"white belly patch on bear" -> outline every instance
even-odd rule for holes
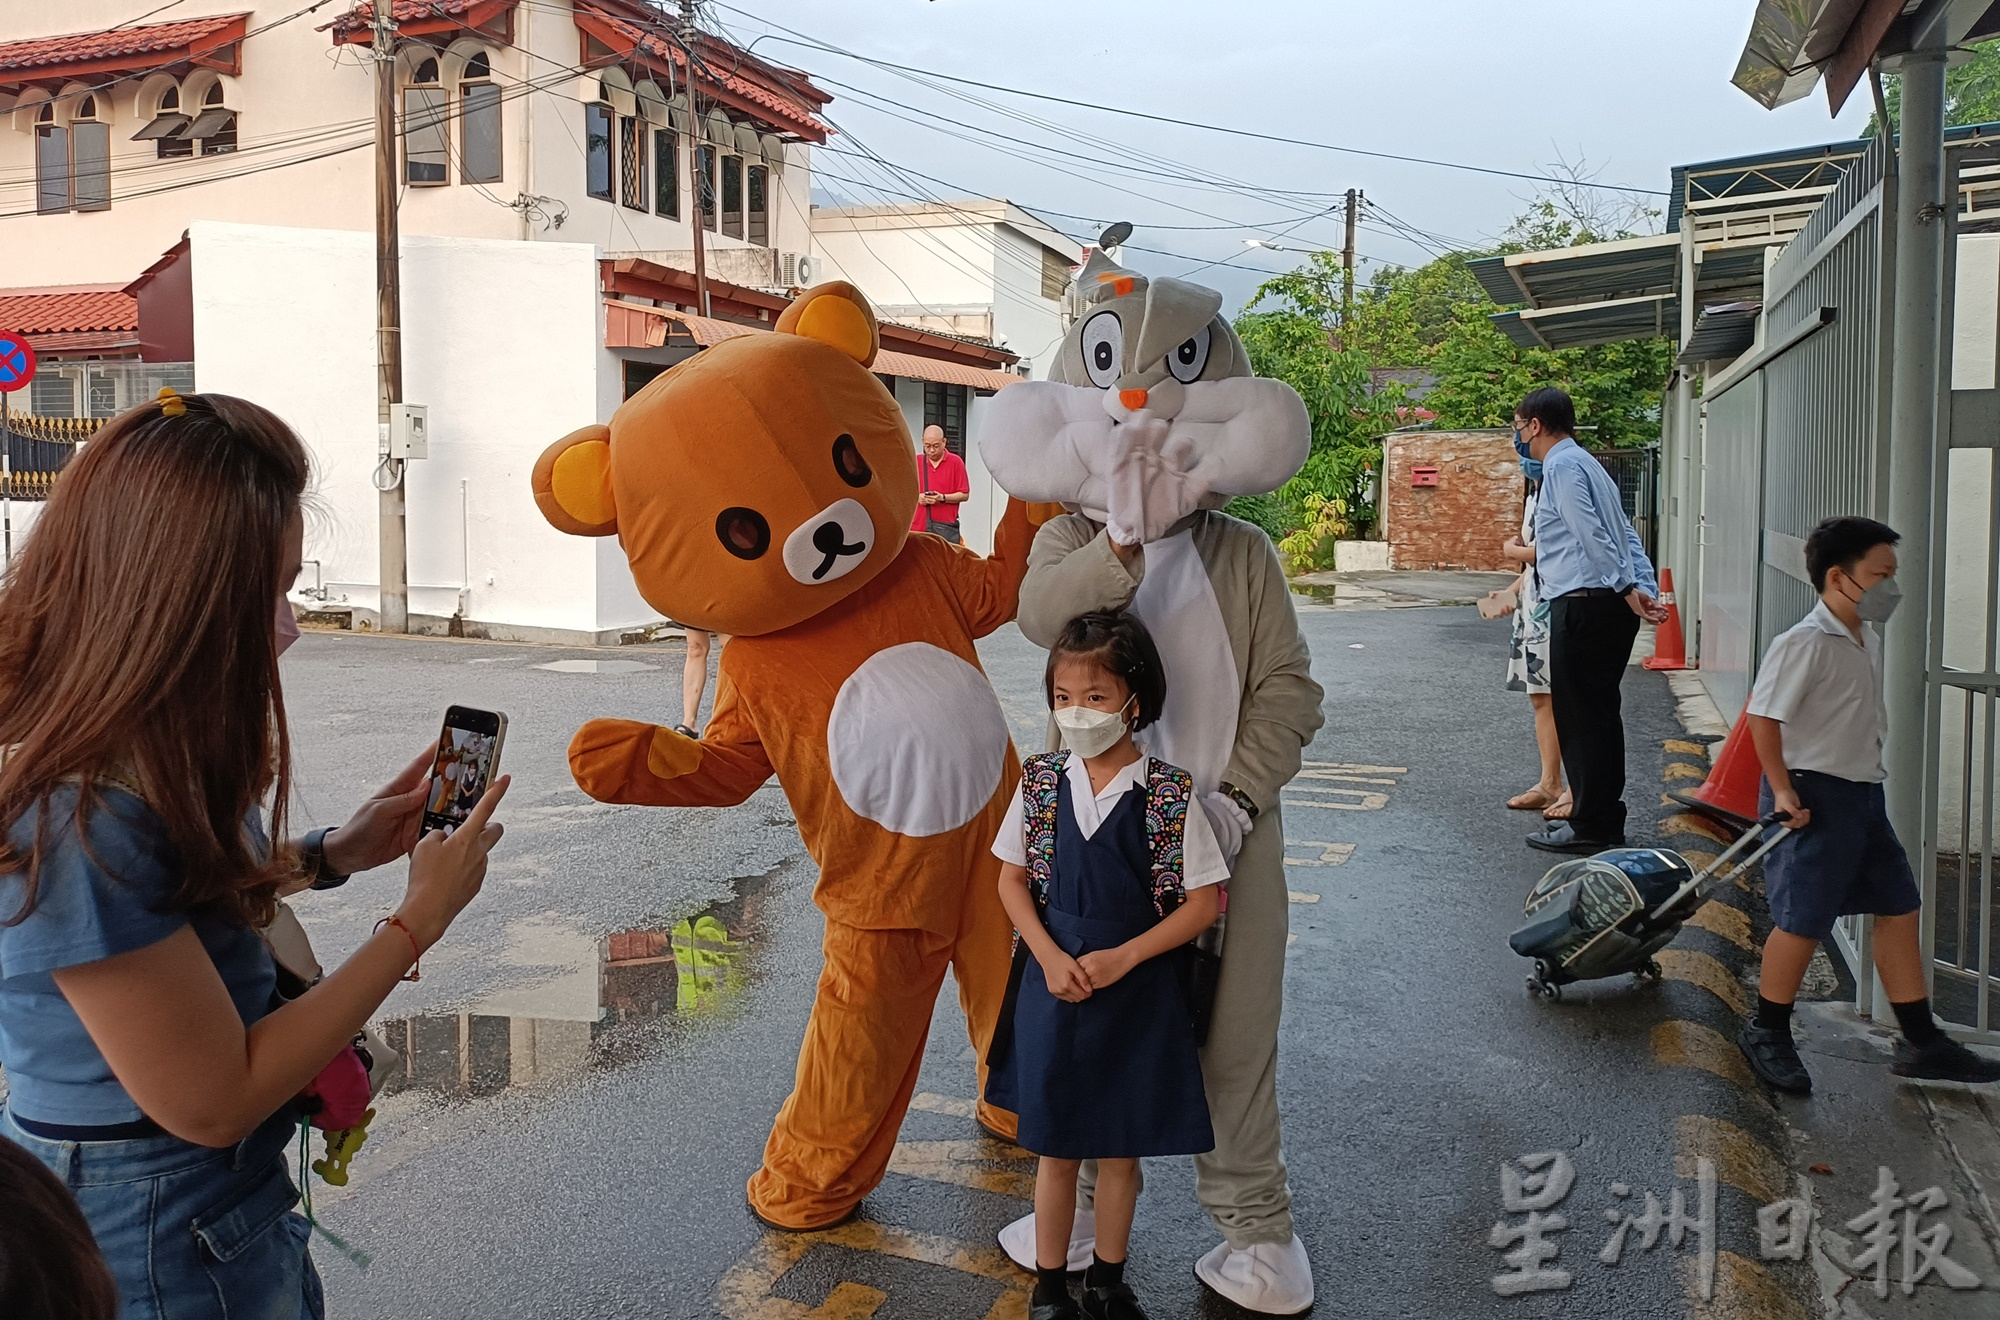
[[[979,669],[958,656],[928,643],[914,642],[894,646],[871,657],[842,684],[833,706],[827,731],[831,774],[843,799],[855,813],[895,833],[917,838],[940,834],[965,826],[991,799],[999,783],[1009,741],[1005,717],[990,684]]]

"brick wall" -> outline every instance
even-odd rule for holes
[[[1525,488],[1509,432],[1406,432],[1387,437],[1381,515],[1394,569],[1460,568],[1503,571],[1513,568],[1498,552],[1502,542],[1519,531]],[[1431,466],[1439,470],[1436,487],[1413,487],[1413,468]]]

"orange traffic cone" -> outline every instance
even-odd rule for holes
[[[1662,569],[1660,602],[1667,608],[1667,618],[1656,630],[1655,654],[1642,662],[1644,668],[1657,671],[1680,671],[1688,668],[1685,658],[1685,642],[1670,569]]]
[[[1702,785],[1693,794],[1674,792],[1668,796],[1699,813],[1740,829],[1752,828],[1757,820],[1762,771],[1749,730],[1747,709],[1732,726],[1722,751]]]

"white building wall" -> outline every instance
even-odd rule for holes
[[[1009,226],[997,226],[993,233],[995,243],[993,311],[996,341],[1019,355],[1028,375],[1045,380],[1063,334],[1060,302],[1041,296],[1042,245]]]
[[[820,263],[820,278],[845,280],[857,286],[871,302],[893,306],[915,305],[936,307],[992,303],[994,296],[994,251],[991,224],[927,227],[873,227],[867,220],[847,221],[822,214],[814,228],[815,251]]]
[[[121,82],[111,91],[112,208],[92,213],[35,214],[33,109],[14,111],[3,93],[0,103],[0,287],[125,281],[136,277],[198,220],[373,231],[374,72],[364,47],[336,47],[322,27],[344,4],[286,22],[243,42],[242,75],[224,78],[227,106],[238,112],[239,149],[231,154],[160,161],[152,144],[130,141],[144,122],[141,79]],[[404,234],[527,239],[596,244],[608,252],[679,250],[691,245],[692,147],[683,137],[679,154],[681,219],[669,219],[586,194],[583,99],[593,95],[594,78],[550,76],[578,62],[578,33],[566,0],[534,0],[514,11],[514,47],[484,42],[502,93],[503,176],[498,182],[475,185],[459,182],[457,120],[452,122],[451,184],[403,188],[399,220]],[[67,0],[63,5],[0,3],[0,42],[99,29],[136,21],[156,5],[143,0]],[[771,201],[772,248],[810,252],[810,144],[790,143]],[[219,14],[249,7],[251,33],[299,9],[294,0],[276,4],[212,7]],[[545,212],[566,215],[560,230],[508,205],[524,193],[554,199]],[[445,59],[440,71],[457,107],[456,65]],[[706,242],[717,247],[749,247],[748,241],[710,233]]]
[[[430,458],[406,465],[407,531],[412,613],[450,616],[465,591],[465,618],[475,622],[595,634],[657,619],[638,598],[615,542],[564,536],[546,525],[528,493],[532,464],[546,445],[583,425],[607,419],[616,400],[603,341],[593,246],[412,236],[403,241],[405,398],[430,406]],[[314,454],[317,493],[306,549],[332,599],[370,611],[377,607],[377,495],[370,481],[376,459],[373,246],[367,234],[203,223],[191,230],[198,388],[238,394],[268,406],[298,429]]]

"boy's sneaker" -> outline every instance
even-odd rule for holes
[[[1940,1034],[1928,1046],[1916,1047],[1906,1039],[1898,1040],[1892,1071],[1895,1075],[1917,1079],[1954,1081],[1968,1083],[1987,1083],[2000,1081],[2000,1062],[1976,1053],[1961,1043]]]
[[[1742,1029],[1737,1038],[1739,1048],[1758,1077],[1775,1089],[1792,1094],[1809,1094],[1813,1088],[1811,1078],[1801,1059],[1789,1027],[1784,1029],[1760,1027],[1753,1022]]]
[[[1086,1320],[1148,1320],[1147,1314],[1140,1305],[1132,1288],[1121,1282],[1107,1287],[1086,1287],[1083,1293],[1082,1314]]]

